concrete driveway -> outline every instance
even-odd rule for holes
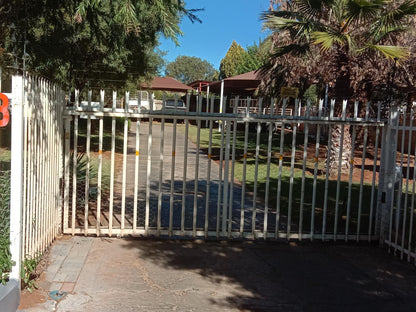
[[[41,287],[32,295],[23,294],[23,304],[20,311],[66,311],[70,312],[109,311],[322,311],[416,311],[416,271],[414,265],[402,261],[376,246],[351,244],[341,245],[314,243],[294,244],[271,242],[204,242],[78,237],[67,236],[59,239],[54,243],[48,257],[48,265],[37,284]],[[52,300],[48,294],[54,290],[62,290],[68,294],[60,300]]]

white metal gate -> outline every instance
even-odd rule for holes
[[[287,115],[289,102],[278,103],[274,100],[259,99],[252,111],[250,98],[244,113],[235,106],[221,113],[214,111],[214,98],[204,99],[198,95],[195,111],[190,111],[190,98],[188,94],[186,110],[162,106],[160,110],[154,110],[154,104],[149,105],[151,110],[129,109],[129,92],[125,96],[125,104],[123,108],[114,92],[109,100],[101,90],[98,102],[92,101],[93,95],[89,91],[87,103],[81,106],[77,92],[74,107],[67,107],[66,113],[64,232],[72,234],[158,236],[178,237],[274,239],[377,240],[380,216],[376,207],[383,197],[377,186],[380,157],[381,130],[385,124],[380,119],[379,105],[374,112],[369,104],[361,105],[355,102],[352,116],[348,118],[346,100],[340,118],[334,113],[335,101],[330,102],[325,114],[322,100],[316,108],[309,103],[301,110],[299,101],[294,101],[293,115]],[[360,140],[361,144],[353,144],[349,170],[345,175],[341,170],[332,178],[326,169],[331,160],[331,129],[338,125],[342,133],[349,126],[353,142]],[[342,143],[337,150],[343,155]]]
[[[380,206],[380,210],[382,214],[381,223],[381,243],[386,244],[390,251],[400,255],[401,259],[405,258],[409,261],[416,261],[416,228],[414,214],[415,216],[415,189],[416,185],[415,156],[416,137],[414,134],[416,130],[414,122],[415,116],[415,104],[411,108],[403,107],[399,108],[395,107],[391,110],[384,140],[384,170],[380,182],[382,191],[382,201]]]

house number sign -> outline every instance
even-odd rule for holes
[[[0,94],[0,103],[1,101],[0,110],[0,127],[4,127],[8,125],[10,117],[9,114],[8,108],[9,104],[9,100],[7,96],[5,94],[1,93]]]

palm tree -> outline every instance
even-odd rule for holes
[[[412,0],[399,1],[379,0],[293,0],[281,2],[280,10],[270,11],[263,14],[265,25],[272,30],[275,49],[268,65],[263,69],[264,79],[262,84],[265,89],[275,83],[276,79],[284,80],[285,84],[306,88],[315,80],[331,86],[332,96],[337,100],[336,113],[340,115],[342,99],[363,99],[370,100],[375,90],[385,86],[393,62],[403,65],[410,56],[410,46],[402,46],[398,43],[406,42],[406,35],[413,31],[414,18],[416,11],[416,1]],[[351,156],[351,141],[349,127],[344,127],[344,152],[340,163],[338,149],[331,150],[331,161],[329,170],[331,174],[338,172],[338,164],[341,163],[343,172],[348,169]],[[331,136],[334,142],[333,147],[339,148],[341,132],[339,128],[333,127]]]

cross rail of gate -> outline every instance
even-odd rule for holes
[[[248,115],[240,113],[239,114],[225,113],[172,112],[154,111],[151,113],[147,112],[143,113],[131,110],[127,111],[123,109],[112,110],[112,109],[105,108],[99,111],[95,110],[93,111],[78,109],[67,107],[65,114],[67,116],[85,116],[108,117],[135,118],[143,119],[146,118],[159,118],[170,119],[174,118],[178,119],[218,121],[218,120],[229,121],[254,122],[262,122],[267,123],[275,121],[289,124],[295,122],[307,124],[314,124],[329,125],[342,123],[346,125],[367,126],[377,126],[382,127],[385,125],[385,121],[375,119],[355,118],[329,117],[318,117],[312,116],[308,117],[302,116],[297,116],[253,114]]]

